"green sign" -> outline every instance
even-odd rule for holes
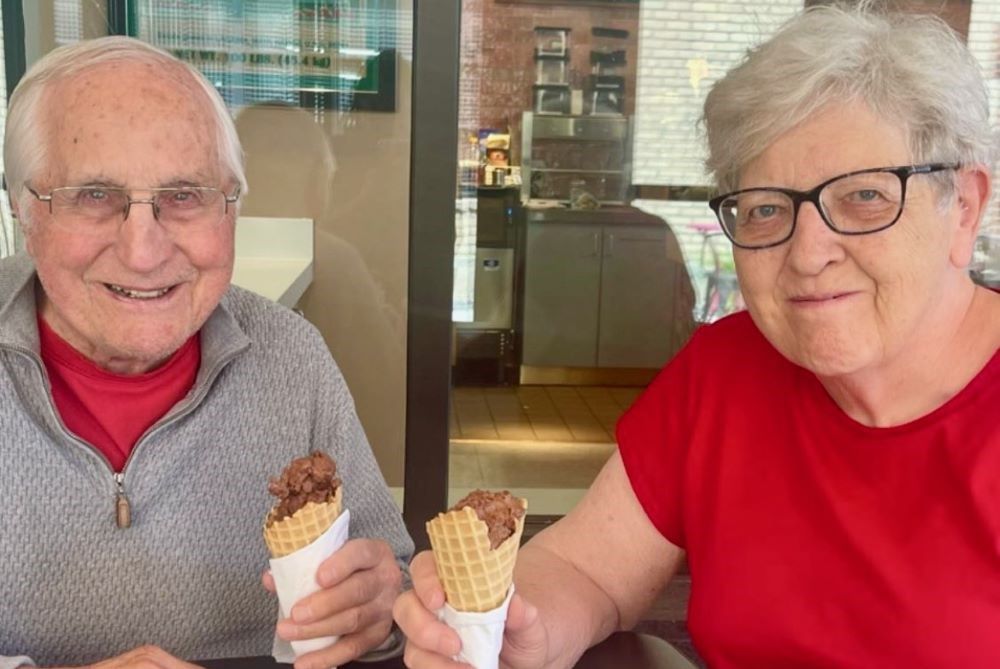
[[[230,107],[276,102],[331,109],[390,111],[395,110],[395,77],[398,40],[396,0],[127,0],[127,33],[167,50],[200,70],[216,86]]]

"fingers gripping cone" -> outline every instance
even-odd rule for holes
[[[321,589],[317,576],[321,564],[342,547],[348,541],[350,529],[350,509],[343,509],[343,493],[335,462],[325,452],[314,450],[306,456],[293,459],[284,469],[280,476],[269,480],[268,492],[278,499],[265,518],[262,534],[271,557],[269,565],[279,604],[279,618],[289,618],[296,604]],[[280,662],[291,662],[303,654],[331,646],[339,639],[335,636],[313,637],[289,642],[276,636],[272,654]]]
[[[271,523],[270,515],[264,526],[264,539],[272,558],[284,557],[310,544],[326,531],[340,515],[342,506],[342,487],[338,487],[333,500],[323,503],[310,502],[290,516]]]
[[[448,604],[456,610],[466,612],[483,612],[495,609],[505,602],[512,582],[513,570],[523,530],[524,514],[517,521],[515,532],[495,549],[491,549],[487,526],[470,506],[440,514],[426,524],[436,562],[438,574],[446,594]],[[522,508],[527,509],[527,502],[521,499]]]
[[[320,589],[315,576],[320,564],[342,546],[348,539],[350,514],[348,510],[342,510],[342,488],[338,487],[332,500],[320,503],[310,502],[289,516],[273,522],[273,511],[268,515],[263,531],[264,539],[271,556],[269,564],[277,592],[281,617],[288,618],[297,602]],[[335,635],[288,642],[276,638],[272,653],[277,662],[290,663],[303,654],[329,647],[339,639]]]

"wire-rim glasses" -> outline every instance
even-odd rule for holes
[[[910,176],[960,168],[958,163],[931,163],[919,165],[873,168],[855,171],[836,176],[807,191],[770,187],[744,189],[721,195],[710,200],[709,205],[716,214],[723,231],[736,247],[747,249],[761,249],[781,245],[792,237],[801,205],[808,201],[816,207],[826,225],[835,232],[846,235],[865,235],[887,229],[898,221],[904,208],[907,182]]]
[[[239,187],[230,195],[217,188],[201,186],[181,186],[143,189],[151,195],[146,198],[133,198],[129,189],[117,187],[95,186],[73,186],[53,188],[48,194],[42,194],[25,184],[26,189],[40,201],[46,203],[54,220],[74,230],[94,234],[101,234],[113,229],[118,223],[127,219],[133,204],[150,204],[157,221],[169,228],[183,229],[213,227],[227,217],[229,205],[238,201],[240,194]]]

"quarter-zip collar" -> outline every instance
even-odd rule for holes
[[[2,261],[0,276],[0,300],[4,300],[0,307],[0,348],[6,348],[32,354],[41,361],[36,318],[36,291],[42,290],[30,258],[23,252]],[[220,367],[250,346],[251,341],[226,306],[225,296],[201,328],[202,359],[198,376],[190,396],[198,396],[199,385],[210,382]]]
[[[0,346],[7,346],[39,354],[39,345],[36,318],[36,274],[30,258],[26,253],[22,252],[3,261],[3,270],[0,275]]]
[[[131,511],[125,488],[126,476],[137,453],[152,435],[195,410],[204,398],[222,369],[251,346],[251,341],[225,304],[225,295],[200,330],[202,357],[195,383],[188,395],[140,437],[120,473],[114,472],[106,457],[95,447],[72,434],[66,429],[55,407],[40,352],[36,310],[36,291],[42,290],[30,257],[23,253],[0,262],[0,351],[9,351],[29,360],[38,375],[21,376],[14,381],[23,384],[22,391],[34,399],[25,403],[25,410],[33,413],[39,424],[48,426],[54,435],[87,453],[91,471],[95,471],[103,487],[110,487],[114,494],[118,527],[129,527]]]

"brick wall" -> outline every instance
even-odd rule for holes
[[[480,128],[511,129],[514,134],[512,147],[515,161],[519,160],[521,114],[532,107],[532,87],[536,80],[534,52],[536,26],[570,27],[570,83],[573,88],[584,88],[590,70],[589,53],[593,45],[590,27],[607,27],[629,31],[629,38],[623,41],[627,62],[624,74],[626,82],[626,114],[633,114],[636,94],[636,63],[639,57],[638,48],[639,9],[634,6],[543,5],[506,3],[496,0],[463,0],[460,77],[460,131],[462,139]]]

